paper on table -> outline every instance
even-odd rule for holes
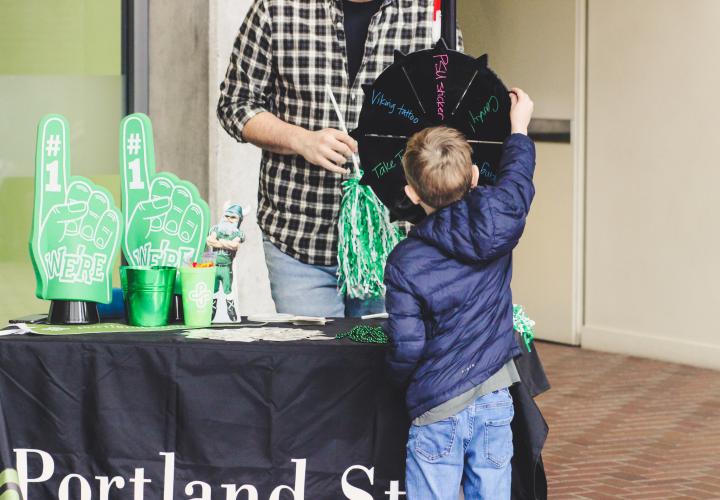
[[[4,329],[0,330],[0,336],[14,335],[21,334],[31,333],[31,331],[26,324],[22,323],[13,324],[9,325]]]
[[[179,325],[173,325],[154,327],[137,327],[121,323],[98,323],[86,325],[63,325],[41,324],[19,324],[14,326],[22,325],[23,331],[19,333],[29,333],[43,335],[69,335],[88,334],[111,333],[155,333],[161,331],[176,331],[186,327]]]
[[[291,323],[300,326],[324,325],[333,320],[323,317],[307,316],[303,316],[275,313],[277,314],[257,314],[248,316],[248,321],[252,322],[273,323]]]
[[[312,340],[318,340],[333,339],[333,337],[325,335],[319,330],[313,330],[273,327],[261,327],[257,328],[219,329],[201,329],[182,332],[187,338],[219,340],[225,341],[236,342],[271,341],[293,341],[309,339]]]
[[[327,323],[333,321],[324,317],[302,316],[294,316],[292,320],[292,325],[304,326],[308,326],[317,325],[321,326]]]

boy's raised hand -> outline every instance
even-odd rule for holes
[[[512,88],[510,91],[511,107],[510,111],[511,129],[511,133],[519,133],[527,135],[527,131],[532,115],[534,108],[534,104],[528,95],[522,89],[516,88]]]
[[[116,259],[122,224],[121,215],[108,191],[85,178],[70,174],[69,127],[66,119],[60,115],[47,115],[39,122],[36,150],[35,200],[31,238],[31,255],[37,279],[37,297],[48,300],[75,300],[108,303],[111,297],[111,269]]]
[[[195,186],[168,173],[156,173],[155,168],[153,135],[151,121],[145,114],[135,113],[122,119],[120,130],[120,155],[122,199],[125,230],[122,247],[126,259],[130,265],[162,265],[179,267],[186,259],[197,260],[204,250],[205,240],[209,227],[209,209]]]

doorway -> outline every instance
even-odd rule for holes
[[[514,253],[514,276],[512,284],[514,301],[524,306],[529,316],[536,321],[536,336],[541,339],[576,345],[580,343],[579,332],[583,317],[584,127],[585,47],[585,0],[548,0],[541,2],[529,2],[522,0],[459,0],[458,5],[458,21],[463,32],[465,52],[477,56],[488,53],[490,66],[508,87],[517,86],[527,91],[536,103],[531,133],[536,142],[537,162],[535,177],[536,195],[523,238]]]

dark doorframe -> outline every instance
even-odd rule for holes
[[[122,0],[122,7],[122,48],[123,52],[122,56],[123,72],[125,76],[126,86],[125,100],[127,113],[142,112],[147,114],[149,107],[149,57],[148,34],[149,30],[148,19],[148,0]]]

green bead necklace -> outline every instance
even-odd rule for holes
[[[357,325],[348,332],[341,333],[336,336],[336,340],[347,338],[353,341],[361,343],[367,343],[384,344],[388,343],[388,336],[381,327],[374,327],[366,325]]]

